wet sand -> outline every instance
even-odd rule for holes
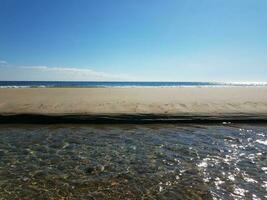
[[[183,87],[179,88],[4,88],[0,89],[0,115],[13,114],[59,115],[71,114],[76,115],[124,115],[141,115],[143,114],[173,116],[205,116],[209,117],[216,116],[263,116],[267,115],[267,87],[216,87],[212,88],[204,87],[200,88],[194,87]]]

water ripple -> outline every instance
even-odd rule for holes
[[[55,126],[24,126],[10,127],[2,125],[0,129],[0,195],[2,199],[58,199],[62,198],[77,199],[256,199],[266,199],[267,183],[267,161],[266,157],[267,125],[242,125],[225,123],[221,125],[118,125],[84,126],[77,125]]]

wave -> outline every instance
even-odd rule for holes
[[[57,87],[62,88],[66,87],[77,88],[166,88],[187,87],[239,87],[244,86],[242,87],[261,86],[267,86],[267,82],[49,82],[17,81],[0,81],[0,88],[52,88]]]

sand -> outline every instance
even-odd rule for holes
[[[206,87],[178,87],[174,88],[0,88],[0,115],[15,114],[33,114],[56,115],[72,114],[79,115],[99,115],[103,114],[108,115],[123,115],[121,114],[132,115],[148,114],[159,115],[174,115],[181,116],[185,115],[196,116],[237,116],[241,115],[250,116],[267,116],[267,87],[216,87],[212,88]]]

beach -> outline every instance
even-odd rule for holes
[[[0,163],[2,187],[0,189],[1,196],[6,199],[26,197],[44,199],[60,199],[68,197],[75,199],[213,199],[249,198],[258,197],[264,200],[266,187],[266,168],[263,161],[266,153],[267,87],[260,86],[240,87],[116,87],[86,88],[70,87],[62,88],[58,87],[44,88],[0,88],[0,139],[1,147],[0,154],[3,158]]]
[[[68,114],[77,115],[140,115],[144,114],[172,116],[231,116],[256,116],[265,117],[267,114],[267,87],[163,87],[165,88],[155,87],[148,88],[143,87],[135,88],[0,88],[0,115],[30,114],[45,115],[64,115]]]

